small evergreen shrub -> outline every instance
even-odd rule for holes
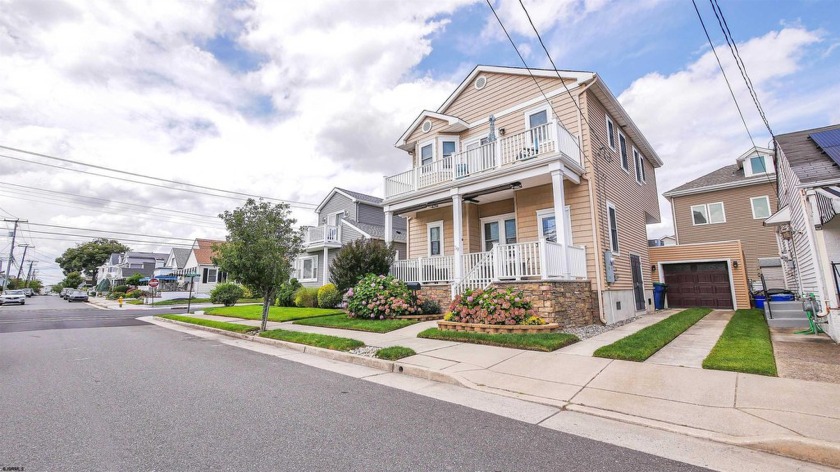
[[[501,290],[494,287],[487,290],[468,290],[462,295],[457,296],[452,302],[449,308],[451,315],[447,321],[482,324],[501,325],[530,324],[535,325],[545,324],[545,321],[534,313],[531,303],[525,299],[523,292],[511,289]]]
[[[323,308],[333,308],[340,304],[342,300],[342,296],[334,284],[330,283],[319,288],[317,294],[318,307]]]
[[[126,294],[125,292],[117,291],[113,292],[110,292],[108,299],[113,300],[115,300],[121,297],[125,299]]]
[[[441,313],[441,307],[439,302],[435,300],[431,299],[423,299],[420,304],[421,314],[437,314]]]
[[[348,292],[348,316],[369,319],[379,319],[392,318],[398,316],[411,315],[420,313],[420,308],[414,301],[411,293],[404,282],[392,276],[369,274],[359,281],[355,287]]]
[[[277,306],[286,307],[295,307],[295,293],[302,286],[298,280],[293,278],[287,282],[282,284],[278,290],[277,301]]]
[[[318,288],[300,287],[295,293],[294,302],[295,306],[303,308],[318,308]]]
[[[381,240],[359,239],[344,246],[338,253],[330,264],[330,281],[334,283],[341,293],[353,287],[364,277],[368,274],[384,275],[389,273],[390,267],[393,262],[396,250],[391,246],[385,245]]]
[[[219,283],[210,293],[210,302],[216,304],[222,304],[225,306],[233,306],[243,296],[244,292],[241,286],[233,283]]]
[[[129,291],[129,287],[130,286],[122,284],[124,285],[118,285],[114,287],[111,291],[112,292],[121,292],[124,294]]]
[[[144,291],[137,289],[127,292],[126,295],[127,297],[132,298],[138,299],[143,297],[147,294]]]

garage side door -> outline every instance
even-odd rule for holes
[[[733,309],[733,303],[727,265],[724,261],[703,263],[667,264],[663,265],[664,281],[668,285],[667,298],[669,307],[704,307],[724,309]]]

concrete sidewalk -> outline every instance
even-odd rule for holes
[[[400,345],[413,348],[419,354],[394,362],[394,372],[425,370],[427,378],[437,378],[477,390],[553,406],[560,408],[740,446],[744,446],[819,463],[840,467],[840,385],[825,383],[647,363],[637,363],[597,358],[561,351],[548,353],[416,338],[416,334],[426,328],[435,326],[435,322],[425,322],[384,334],[380,334],[297,325],[290,323],[270,323],[270,327],[350,337],[378,347]],[[259,323],[240,320],[243,324]]]

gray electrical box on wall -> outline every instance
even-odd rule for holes
[[[605,271],[606,283],[613,283],[616,281],[616,277],[614,263],[614,258],[613,254],[611,250],[605,250],[603,260],[604,258]]]

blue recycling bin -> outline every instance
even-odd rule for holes
[[[755,308],[760,309],[764,309],[765,296],[763,295],[754,295],[754,302]]]
[[[667,285],[659,282],[654,282],[654,300],[655,310],[664,309],[665,301],[665,293],[667,289]]]

